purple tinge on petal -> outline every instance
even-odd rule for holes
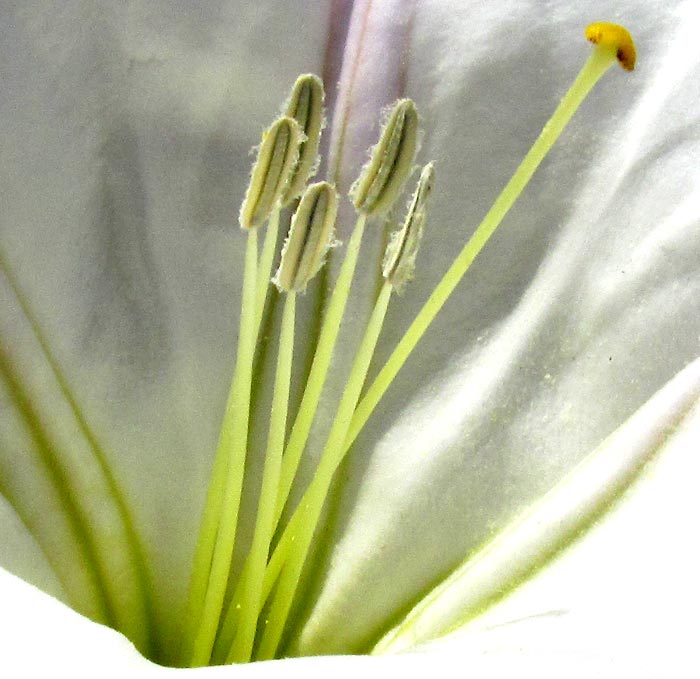
[[[343,59],[349,36],[350,26],[355,0],[332,0],[328,22],[327,38],[323,62],[323,70],[321,76],[326,88],[326,98],[325,102],[329,113],[332,117],[338,97],[338,87],[343,66]],[[322,137],[324,164],[328,150],[328,136]]]
[[[323,153],[328,162],[323,166],[328,179],[336,184],[340,193],[346,193],[367,159],[367,150],[376,142],[379,132],[381,110],[404,94],[407,62],[415,5],[415,0],[334,0],[331,17],[324,75],[328,93],[328,104],[330,119],[330,135]]]

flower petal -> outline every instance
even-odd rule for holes
[[[700,200],[697,96],[700,79],[700,49],[690,36],[697,23],[697,8],[681,1],[662,14],[640,6],[623,19],[610,7],[609,17],[626,21],[638,38],[641,65],[631,78],[614,71],[600,84],[463,283],[388,394],[342,472],[343,497],[335,502],[323,538],[324,547],[309,576],[308,603],[299,619],[301,641],[289,648],[306,654],[364,649],[464,559],[562,478],[699,352],[700,238],[698,219]],[[385,353],[479,219],[543,124],[587,53],[574,42],[589,18],[586,3],[561,9],[555,21],[518,2],[498,7],[502,21],[494,24],[492,6],[444,7],[438,2],[420,4],[407,86],[430,123],[424,149],[427,158],[435,159],[439,175],[415,282],[390,313]]]
[[[37,1],[10,9],[2,46],[4,147],[0,156],[3,201],[1,253],[40,324],[85,417],[97,433],[142,534],[157,582],[159,625],[166,637],[175,632],[203,493],[229,379],[240,248],[228,229],[249,172],[243,156],[296,74],[319,64],[328,16],[287,2],[222,2],[203,8],[160,2],[114,6],[68,1],[51,14]],[[452,301],[356,447],[324,544],[334,545],[310,590],[302,652],[361,649],[495,531],[556,482],[698,351],[698,155],[698,55],[695,4],[687,0],[659,8],[635,7],[626,19],[637,36],[644,65],[629,82],[629,101],[619,102],[620,85],[607,80],[588,105],[469,277],[469,295]],[[418,279],[389,318],[385,354],[517,162],[576,70],[580,55],[569,44],[590,18],[585,2],[542,17],[539,7],[513,2],[490,4],[417,2],[405,83],[431,124],[424,155],[437,161],[442,183],[418,270]],[[30,381],[32,399],[47,403],[45,356],[32,353],[35,344],[13,343],[17,365],[43,364]],[[0,333],[31,332],[16,301],[0,307]],[[594,5],[615,19],[617,3]],[[11,467],[13,449],[5,450],[3,470]],[[25,492],[26,508],[39,498]],[[5,531],[18,519],[8,512]],[[375,272],[368,257],[364,273]],[[288,54],[288,35],[297,37]]]
[[[300,71],[318,70],[328,22],[327,13],[275,0],[252,3],[228,1],[203,6],[166,2],[107,3],[69,1],[51,8],[33,1],[4,8],[0,46],[3,75],[0,186],[2,197],[0,341],[12,353],[8,370],[19,379],[47,425],[60,432],[68,448],[85,448],[84,436],[65,425],[66,399],[60,393],[26,311],[32,314],[74,398],[77,409],[93,431],[130,509],[155,579],[156,612],[165,638],[177,627],[210,466],[230,380],[240,280],[241,242],[236,216],[249,174],[249,152]],[[63,575],[82,572],[68,528],[51,530],[63,520],[46,493],[37,492],[37,468],[29,465],[31,445],[3,389],[3,451],[0,474],[13,479],[12,503],[43,522],[42,547],[64,561]],[[2,551],[0,562],[14,567]],[[97,532],[109,532],[109,520]]]
[[[621,629],[612,647],[634,639],[637,647],[641,628],[651,637],[678,635],[674,628],[697,605],[700,592],[696,579],[698,556],[693,539],[683,539],[693,534],[692,526],[697,495],[693,484],[700,462],[694,453],[700,426],[700,358],[673,379],[565,479],[516,522],[464,563],[453,575],[422,600],[401,623],[376,646],[376,652],[406,651],[479,618],[471,627],[486,631],[512,616],[512,620],[528,617],[519,605],[528,601],[531,615],[538,611],[562,611],[562,615],[583,613],[593,632],[606,639],[602,627]],[[483,612],[515,589],[515,594],[493,611]],[[543,614],[550,621],[558,616]]]
[[[638,481],[609,516],[572,547],[530,581],[465,628],[422,649],[429,654],[456,655],[471,667],[518,666],[525,675],[529,667],[562,669],[566,666],[577,676],[591,676],[591,669],[609,676],[646,676],[687,675],[698,671],[698,661],[694,649],[693,629],[700,595],[697,579],[700,554],[693,539],[698,508],[696,481],[698,473],[697,439],[700,434],[700,410],[697,404],[663,445]],[[609,442],[634,437],[649,426],[636,415]]]
[[[398,655],[379,658],[375,657],[344,656],[289,659],[241,665],[187,670],[170,669],[149,662],[139,655],[124,637],[111,629],[91,622],[57,601],[0,568],[0,598],[3,602],[0,612],[0,636],[3,641],[0,661],[6,675],[19,679],[30,679],[37,676],[69,676],[73,679],[91,679],[96,676],[119,679],[126,677],[137,679],[167,676],[171,677],[192,676],[205,678],[224,679],[229,677],[276,678],[282,675],[289,678],[304,677],[311,679],[333,676],[342,679],[352,679],[358,675],[379,679],[393,673],[412,676],[438,671],[444,676],[452,676],[454,667],[453,655]]]

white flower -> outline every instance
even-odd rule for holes
[[[543,13],[538,4],[384,0],[348,2],[103,3],[68,1],[49,9],[35,1],[3,9],[0,169],[1,345],[3,349],[0,442],[0,565],[58,598],[89,590],[65,499],[37,455],[39,428],[80,464],[90,449],[58,386],[16,292],[32,310],[90,428],[94,431],[141,538],[153,582],[154,620],[164,644],[175,643],[184,608],[191,558],[233,359],[243,238],[233,222],[248,179],[249,150],[299,72],[318,72],[331,84],[340,79],[347,115],[343,149],[335,151],[339,187],[347,189],[376,134],[377,111],[403,93],[416,100],[426,132],[420,157],[436,162],[439,180],[414,281],[392,305],[378,355],[387,355],[530,145],[587,55],[582,28],[598,18],[626,24],[636,37],[640,65],[631,77],[609,74],[587,101],[392,386],[340,473],[288,648],[298,655],[365,652],[414,608],[393,649],[416,648],[469,622],[460,633],[420,658],[283,661],[305,672],[385,672],[387,668],[436,667],[458,656],[461,666],[485,673],[525,666],[638,674],[689,655],[692,642],[683,615],[698,608],[692,517],[697,514],[694,443],[700,432],[698,363],[676,376],[700,354],[700,193],[698,12],[692,1],[624,8],[613,2],[562,4]],[[162,671],[125,647],[124,641],[3,573],[2,661],[19,676],[43,667],[78,676],[104,668],[146,676]],[[601,494],[621,495],[613,481],[647,460],[642,479],[575,545],[481,617],[468,607],[485,592],[509,589],[518,565],[530,563],[527,549],[508,541],[479,581],[467,559],[539,500],[596,448],[596,476],[579,475],[542,512],[551,519],[562,505],[578,516]],[[378,237],[362,259],[335,365],[346,364],[371,302],[380,260]],[[103,530],[96,538],[123,570],[126,587],[133,564],[120,549],[125,536],[105,530],[112,524],[89,467],[78,474],[84,499]],[[538,555],[552,531],[540,522],[520,529]],[[244,498],[242,534],[250,534],[255,497]],[[310,329],[314,324],[313,291],[302,302]],[[329,381],[328,400],[346,377],[339,367]],[[202,671],[288,671],[284,665]],[[254,410],[255,436],[265,436],[266,416]],[[27,429],[27,406],[38,427]]]

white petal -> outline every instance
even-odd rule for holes
[[[528,583],[465,628],[445,638],[422,646],[425,653],[456,656],[469,668],[518,667],[521,674],[544,668],[546,676],[592,676],[692,676],[700,670],[695,647],[695,632],[700,593],[697,577],[700,567],[700,555],[694,538],[699,507],[696,483],[698,472],[697,440],[700,435],[700,410],[696,406],[665,444],[637,484],[604,521]]]
[[[4,674],[20,678],[42,676],[69,676],[79,678],[99,675],[108,677],[129,676],[156,676],[149,668],[159,669],[143,658],[123,636],[106,627],[93,623],[37,589],[0,569],[0,595],[4,603],[0,613],[0,635],[2,639],[2,655],[0,659]]]
[[[296,73],[316,67],[327,17],[286,2],[216,3],[208,8],[154,1],[105,12],[103,3],[65,2],[53,16],[40,3],[24,2],[2,44],[4,149],[0,155],[3,201],[1,245],[46,332],[133,505],[158,577],[165,626],[176,623],[207,472],[229,377],[237,291],[237,239],[228,226],[247,177],[246,152]],[[647,60],[633,80],[608,80],[585,111],[482,259],[400,380],[357,450],[336,528],[328,528],[329,543],[340,543],[327,562],[332,573],[311,592],[321,597],[304,646],[310,650],[350,649],[363,643],[528,502],[546,490],[698,351],[697,272],[697,128],[698,52],[691,1],[637,9],[629,17]],[[443,187],[412,291],[394,309],[384,350],[391,344],[512,170],[580,63],[569,42],[590,19],[585,2],[543,18],[538,5],[417,2],[406,93],[416,96],[430,127],[424,155],[437,161]],[[595,3],[595,9],[615,19],[618,3]],[[0,305],[0,320],[17,332],[13,317]],[[25,366],[35,357],[17,345]],[[629,102],[617,97],[628,86]]]
[[[310,588],[319,601],[305,612],[306,627],[297,649],[310,653],[365,649],[375,635],[451,572],[463,559],[558,481],[700,351],[700,272],[698,100],[700,49],[691,36],[699,21],[694,3],[678,3],[662,14],[640,5],[626,18],[597,4],[594,14],[624,21],[636,32],[640,65],[631,78],[616,69],[600,84],[456,293],[387,396],[342,473],[345,494],[333,507],[336,522],[324,533],[325,550],[314,567]],[[470,5],[462,10],[426,2],[415,21],[415,49],[406,91],[415,95],[427,121],[426,158],[436,160],[439,180],[414,283],[394,307],[387,345],[427,293],[497,194],[585,58],[586,45],[575,40],[591,17],[585,2],[559,10],[556,23],[519,2],[505,5],[506,22],[495,23],[492,5]]]
[[[249,176],[249,151],[278,109],[298,73],[318,69],[326,35],[327,13],[277,0],[200,4],[162,2],[106,3],[69,0],[50,8],[32,1],[3,8],[1,51],[2,70],[0,180],[2,200],[0,254],[34,313],[87,421],[95,432],[136,519],[153,570],[164,633],[176,626],[212,457],[230,379],[237,319],[241,237],[235,217]],[[55,382],[22,314],[5,278],[1,279],[0,330],[3,346],[11,352],[14,372],[23,378],[33,403],[71,449],[85,446],[65,422],[65,403],[56,396]],[[13,499],[22,505],[23,520],[42,518],[45,540],[57,542],[54,558],[61,561],[71,546],[49,501],[42,509],[43,492],[35,493],[38,471],[28,463],[31,441],[16,423],[3,387],[2,463],[3,482],[11,476]]]
[[[700,431],[700,358],[679,374],[555,488],[507,530],[465,562],[452,576],[427,596],[377,647],[378,653],[409,649],[461,627],[490,631],[525,618],[540,633],[545,624],[558,629],[557,638],[599,652],[628,654],[631,648],[656,643],[667,651],[672,642],[678,645],[674,653],[690,645],[688,621],[700,600],[700,588],[696,576],[700,556],[693,538],[698,501],[695,486],[700,460],[695,452]],[[481,612],[505,596],[503,603],[479,616]],[[540,615],[545,619],[543,626],[533,620]],[[510,598],[508,593],[525,581]],[[514,624],[514,639],[521,624]]]
[[[106,627],[90,622],[67,607],[0,568],[0,637],[2,641],[0,660],[4,675],[19,679],[33,679],[38,676],[70,677],[74,679],[92,679],[96,676],[105,679],[168,677],[196,677],[222,679],[229,677],[276,678],[283,676],[289,679],[300,677],[320,679],[329,676],[351,679],[361,672],[363,676],[380,678],[396,671],[407,677],[424,675],[428,671],[442,670],[444,676],[449,676],[454,660],[449,656],[396,656],[383,658],[361,657],[328,657],[306,658],[191,670],[168,669],[151,663],[144,659],[123,636]]]

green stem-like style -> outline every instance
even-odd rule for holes
[[[282,456],[285,438],[294,343],[294,331],[296,292],[290,291],[286,296],[281,328],[269,430],[254,536],[245,567],[247,575],[241,599],[240,615],[235,639],[225,662],[248,662],[251,655],[259,613],[262,603],[262,584],[274,528],[274,519]]]
[[[356,410],[345,444],[346,449],[350,447],[364,426],[377,405],[416,346],[472,263],[491,237],[575,112],[595,84],[615,61],[614,54],[607,50],[595,48],[573,84],[562,100],[537,139],[472,236],[432,293],[363,397]]]
[[[293,427],[284,452],[275,516],[275,525],[278,522],[288,498],[303,451],[306,445],[313,420],[315,416],[335,346],[354,275],[367,217],[362,213],[358,218],[354,229],[332,294],[323,321],[312,365]]]
[[[238,349],[232,387],[219,445],[227,452],[221,467],[225,474],[224,480],[212,479],[212,483],[220,484],[223,489],[219,518],[214,517],[209,527],[215,529],[215,542],[211,562],[211,569],[207,569],[208,578],[198,630],[194,640],[190,662],[190,666],[199,666],[208,664],[221,613],[231,563],[236,532],[246,458],[253,362],[256,339],[257,265],[257,229],[250,229],[248,233],[248,241],[246,251]]]
[[[345,453],[343,444],[372,359],[385,317],[392,290],[391,284],[386,282],[380,292],[355,359],[315,474],[280,542],[276,551],[283,547],[287,553],[281,557],[284,565],[270,609],[266,616],[266,623],[257,654],[259,660],[270,659],[275,656],[299,582],[302,570],[335,472],[342,461]]]

